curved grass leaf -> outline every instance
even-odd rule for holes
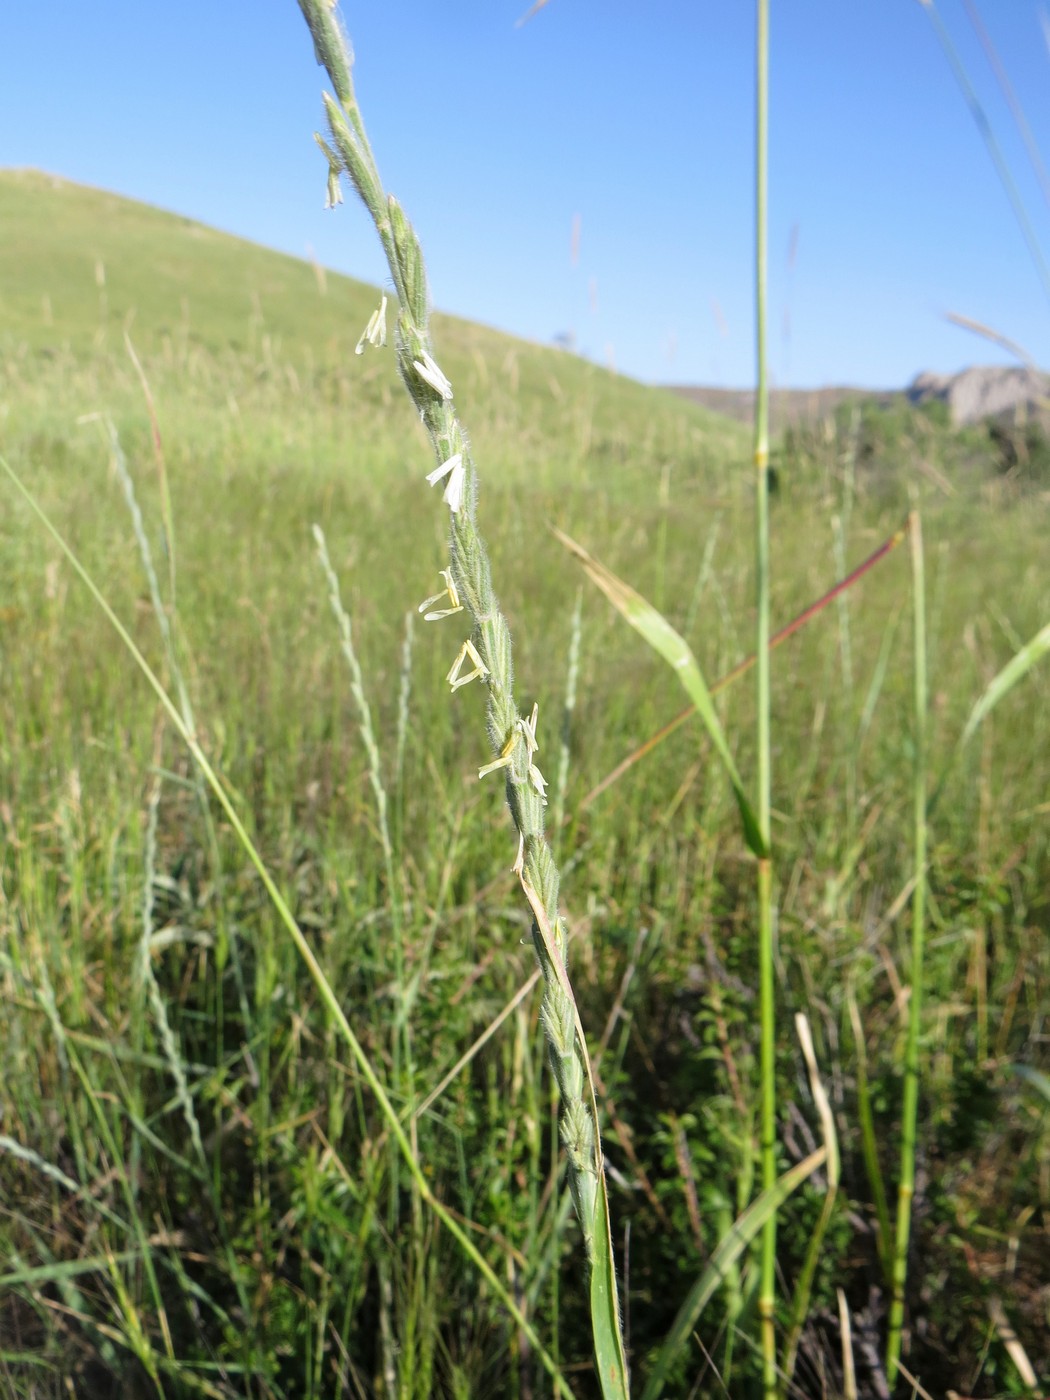
[[[1025,1064],[1016,1063],[1010,1066],[1012,1073],[1018,1077],[1023,1079],[1045,1098],[1050,1107],[1050,1076],[1032,1066]]]
[[[974,706],[958,741],[958,750],[963,748],[989,713],[1005,696],[1050,649],[1050,623],[1047,623],[1025,646],[1020,649],[992,680]]]
[[[840,1154],[833,1112],[819,1072],[809,1022],[804,1013],[797,1013],[795,1018],[797,1031],[808,1073],[813,1100],[819,1116],[824,1145],[827,1155],[827,1187],[820,1215],[810,1237],[803,1263],[796,1282],[781,1367],[784,1386],[789,1387],[793,1381],[800,1342],[808,1313],[814,1280],[826,1233],[830,1225],[837,1199],[840,1176]]]
[[[1050,623],[1046,623],[1006,664],[989,683],[973,707],[946,767],[929,802],[929,810],[931,814],[938,801],[950,773],[965,747],[988,715],[996,706],[1050,649]]]
[[[739,808],[749,849],[761,860],[770,854],[756,815],[746,795],[743,784],[714,707],[711,694],[689,645],[660,612],[630,586],[620,579],[569,536],[552,525],[552,531],[565,548],[580,561],[588,575],[625,619],[671,667],[700,715],[730,779]]]
[[[599,1198],[596,1206],[594,1228],[594,1254],[590,1283],[590,1310],[595,1360],[603,1395],[608,1400],[627,1400],[629,1393],[629,1375],[625,1358],[610,1229],[610,1218],[604,1170],[599,1175]]]
[[[653,1367],[642,1395],[642,1400],[654,1400],[662,1393],[669,1369],[680,1351],[687,1343],[703,1309],[727,1276],[729,1269],[780,1206],[827,1158],[827,1148],[822,1146],[779,1178],[774,1186],[762,1192],[734,1224],[713,1253],[706,1268],[683,1303]]]

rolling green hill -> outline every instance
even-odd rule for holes
[[[129,384],[122,332],[128,331],[144,361],[175,369],[178,393],[203,386],[193,397],[201,406],[247,395],[254,403],[260,385],[287,395],[286,409],[314,393],[340,410],[348,431],[358,431],[378,408],[385,414],[397,385],[391,354],[354,358],[354,345],[378,299],[377,289],[142,204],[34,171],[0,171],[0,342],[8,360],[42,362],[62,357],[99,378],[99,398],[120,394]],[[442,358],[481,445],[494,448],[510,470],[570,452],[576,461],[593,453],[613,467],[640,447],[657,458],[700,455],[714,461],[747,453],[747,437],[736,425],[553,349],[534,345],[450,317],[436,316],[435,331]]]

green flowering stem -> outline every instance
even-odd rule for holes
[[[349,49],[329,0],[298,0],[313,37],[317,58],[327,71],[338,97],[324,96],[331,142],[318,140],[329,162],[329,204],[338,201],[332,182],[340,171],[346,174],[365,205],[379,234],[399,301],[395,352],[400,375],[427,431],[438,466],[426,479],[431,486],[446,480],[443,499],[450,509],[450,561],[446,576],[451,615],[463,610],[472,627],[448,678],[454,690],[474,678],[486,688],[486,726],[494,762],[483,766],[480,775],[504,769],[506,797],[520,839],[516,869],[534,916],[533,940],[545,984],[541,1013],[561,1102],[560,1134],[568,1156],[570,1188],[583,1235],[590,1281],[593,1339],[603,1393],[607,1398],[628,1396],[629,1380],[622,1340],[598,1116],[584,1035],[566,968],[567,938],[559,910],[559,873],[544,833],[545,781],[536,764],[536,710],[526,720],[514,701],[511,634],[492,585],[489,558],[476,524],[477,476],[467,437],[454,408],[452,387],[436,360],[429,330],[429,303],[424,259],[416,234],[396,199],[384,193],[353,90]],[[465,664],[473,669],[469,676],[460,674]]]
[[[766,354],[767,271],[768,68],[769,0],[757,0],[756,51],[756,253],[755,257],[757,374],[754,461],[756,473],[756,557],[757,631],[755,652],[757,780],[755,805],[760,846],[757,861],[760,1048],[760,1158],[763,1191],[772,1192],[777,1179],[776,1144],[775,1017],[773,878],[771,853],[770,599],[768,459],[768,388]],[[775,1333],[777,1212],[770,1212],[762,1227],[758,1308],[761,1324],[761,1347],[764,1400],[776,1400],[779,1389]]]

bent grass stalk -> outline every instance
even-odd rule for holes
[[[545,982],[541,1014],[561,1098],[560,1133],[568,1158],[570,1188],[583,1235],[589,1273],[592,1326],[599,1377],[605,1396],[627,1396],[629,1385],[621,1332],[598,1115],[585,1040],[567,973],[567,933],[559,911],[559,873],[544,833],[545,781],[533,758],[538,749],[536,705],[528,719],[518,712],[513,693],[511,634],[492,585],[489,558],[476,524],[477,476],[466,434],[454,406],[452,387],[437,361],[428,327],[429,305],[425,267],[420,244],[399,203],[383,189],[352,86],[350,49],[328,0],[298,0],[319,60],[332,82],[336,96],[324,95],[331,142],[316,138],[328,161],[328,203],[340,202],[339,176],[346,174],[375,223],[398,297],[396,352],[400,375],[427,431],[438,465],[425,478],[431,486],[444,482],[443,500],[450,508],[450,565],[442,573],[446,588],[422,605],[427,620],[440,621],[463,614],[471,628],[447,676],[453,692],[476,678],[486,689],[486,722],[493,760],[480,766],[479,778],[502,770],[507,799],[520,842],[514,867],[534,916],[533,939]],[[364,338],[377,346],[385,338],[380,319],[372,318]]]

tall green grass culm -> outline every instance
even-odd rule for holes
[[[389,229],[391,342],[380,350],[382,292],[130,202],[33,172],[0,172],[0,495],[0,1395],[13,1397],[436,1398],[634,1395],[857,1395],[904,1394],[1025,1395],[1050,1389],[1050,1100],[1045,1018],[1050,999],[1047,498],[1040,473],[1009,470],[987,428],[956,429],[936,410],[859,401],[768,440],[779,488],[766,498],[768,621],[756,640],[756,444],[741,426],[564,354],[429,312],[416,238],[375,177],[332,9],[304,5],[333,86],[329,156],[352,169]],[[611,1346],[617,1292],[624,1325],[621,1377],[598,1371],[586,1236],[572,1218],[573,1193],[591,1222]],[[760,947],[757,786],[762,743],[768,743],[769,942]],[[586,1200],[604,1164],[612,1248]],[[511,700],[497,615],[511,628],[521,704]],[[495,613],[475,531],[482,527],[504,609]],[[763,1235],[775,1220],[774,1287],[763,1276]],[[541,822],[562,873],[554,906]],[[763,1051],[762,966],[774,1027]],[[566,1055],[551,1075],[546,1031]]]

